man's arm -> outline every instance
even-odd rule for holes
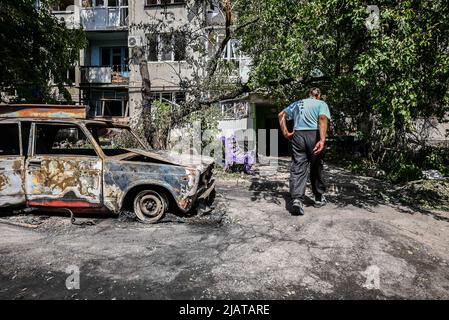
[[[328,120],[326,116],[324,115],[320,115],[319,118],[319,125],[320,137],[320,141],[315,145],[314,150],[313,149],[315,155],[316,155],[323,151],[326,139],[327,129],[328,124]]]
[[[282,133],[286,139],[291,140],[293,137],[294,133],[288,131],[286,122],[287,116],[286,112],[282,111],[278,114],[278,115],[280,127]]]

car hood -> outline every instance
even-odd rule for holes
[[[214,163],[214,158],[206,156],[186,154],[180,154],[175,152],[163,150],[150,150],[152,151],[137,149],[125,149],[130,152],[129,156],[123,159],[121,160],[127,160],[126,158],[130,158],[134,155],[131,154],[142,155],[152,159],[170,164],[177,165],[192,169],[197,169],[203,172],[212,164]]]

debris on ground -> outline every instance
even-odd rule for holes
[[[443,175],[437,170],[423,170],[422,173],[425,179],[432,180],[440,180],[445,179]]]
[[[408,183],[397,191],[397,195],[401,198],[402,202],[408,203],[412,203],[426,207],[438,208],[445,209],[449,209],[449,180],[416,180]]]

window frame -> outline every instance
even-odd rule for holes
[[[101,157],[97,149],[96,141],[91,136],[89,132],[81,125],[77,123],[58,122],[54,123],[47,122],[43,121],[43,122],[32,122],[31,133],[32,137],[29,142],[32,143],[31,150],[31,157],[53,157],[51,156],[60,157],[82,157],[93,158],[97,159]],[[95,155],[68,154],[36,154],[37,130],[37,125],[58,126],[72,126],[78,128],[85,136],[92,146],[92,150],[94,151]]]
[[[153,0],[157,3],[148,3],[152,0],[145,0],[144,5],[144,7],[149,7],[168,6],[180,5],[184,5],[188,2],[185,0]],[[169,1],[167,2],[164,1]],[[175,1],[180,1],[178,2]]]
[[[187,52],[187,45],[186,36],[184,32],[178,32],[166,32],[147,34],[146,37],[148,42],[155,42],[155,47],[153,47],[146,52],[147,60],[150,63],[179,62],[178,63],[186,62]],[[183,36],[184,40],[184,48],[183,59],[180,60],[176,60],[176,40],[179,36]],[[162,45],[164,36],[170,36],[170,60],[163,60],[162,57],[167,52],[163,52],[163,48]],[[155,48],[155,51],[157,60],[153,60],[153,58],[149,56],[152,51],[153,53]],[[153,39],[149,40],[150,36]]]
[[[171,99],[166,99],[178,105],[181,105],[187,101],[187,95],[185,91],[152,91],[151,94],[153,100],[161,102],[166,103],[168,102],[162,99],[163,94],[169,94],[171,95]],[[177,102],[177,96],[178,94],[182,94],[184,96],[182,102],[180,103]]]
[[[0,127],[3,123],[3,125],[17,125],[18,133],[19,150],[19,154],[6,155],[0,154],[0,158],[15,157],[23,157],[24,155],[22,143],[21,124],[19,121],[3,121],[0,123]]]

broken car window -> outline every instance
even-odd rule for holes
[[[35,147],[35,154],[50,154],[95,156],[97,155],[92,145],[83,132],[81,128],[75,125],[62,125],[36,124]]]
[[[129,152],[125,149],[147,149],[147,147],[140,142],[133,134],[129,128],[112,126],[97,124],[88,124],[87,127],[96,141],[101,147],[105,154],[109,156],[112,156]]]
[[[20,155],[19,129],[18,124],[8,124],[2,123],[0,126],[0,136],[2,137],[0,140],[0,156],[9,155]]]

